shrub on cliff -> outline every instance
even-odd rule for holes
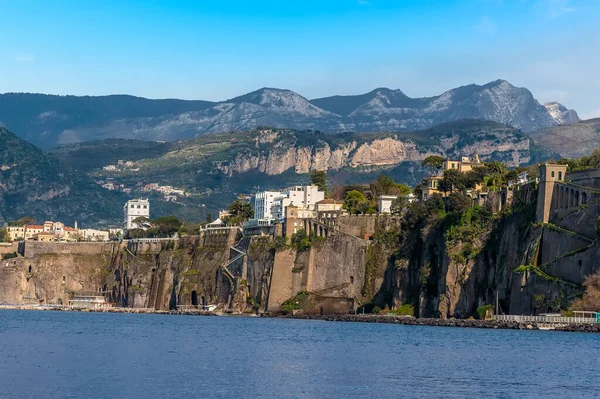
[[[597,272],[587,277],[584,282],[585,292],[581,298],[575,301],[572,305],[571,309],[579,311],[593,311],[600,312],[600,269]]]
[[[18,257],[17,253],[15,252],[11,253],[7,253],[2,256],[2,260],[5,260],[14,258]]]
[[[390,312],[395,315],[408,316],[414,316],[414,307],[409,304],[405,304]]]
[[[309,292],[305,291],[300,291],[294,296],[288,299],[282,303],[281,308],[284,312],[292,313],[296,310],[308,309],[312,305],[314,301],[313,294]]]
[[[493,310],[493,305],[489,304],[487,305],[481,306],[477,309],[476,313],[477,312],[478,319],[483,320],[485,319],[486,314],[488,310]]]

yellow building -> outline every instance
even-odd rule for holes
[[[432,176],[425,179],[426,183],[426,187],[422,188],[422,200],[426,200],[430,198],[435,194],[442,195],[440,196],[445,196],[446,194],[442,192],[439,188],[440,183],[443,179],[443,176]]]
[[[11,241],[15,241],[22,240],[25,238],[25,226],[9,226],[7,229],[8,234]]]
[[[55,240],[55,237],[53,233],[45,232],[41,232],[34,235],[33,238],[35,241],[46,242],[51,242]]]
[[[443,162],[442,167],[442,171],[451,170],[457,170],[464,173],[470,171],[475,167],[482,165],[477,154],[476,153],[472,159],[468,157],[464,156],[458,161],[454,160],[447,160]]]
[[[338,211],[342,209],[343,203],[342,201],[337,201],[333,199],[324,199],[322,200],[317,202],[316,205],[316,212],[331,211]]]
[[[26,239],[33,239],[35,234],[41,233],[45,230],[43,225],[27,225],[25,226],[24,237]]]

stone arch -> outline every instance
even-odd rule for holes
[[[581,196],[581,201],[582,205],[588,204],[587,203],[587,193],[584,191]]]
[[[580,200],[580,195],[579,191],[575,191],[575,202],[574,206],[577,207],[581,204],[579,202]]]
[[[575,193],[574,189],[571,188],[570,191],[570,196],[569,207],[573,207],[574,205],[574,198],[575,196],[574,191]]]
[[[559,207],[560,197],[560,187],[557,185],[554,186],[553,195],[553,208],[556,209]]]

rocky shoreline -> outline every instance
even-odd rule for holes
[[[419,318],[396,316],[366,315],[330,315],[324,316],[306,315],[284,316],[273,316],[278,317],[309,320],[316,320],[340,322],[352,322],[373,323],[396,324],[414,326],[430,326],[449,327],[472,328],[500,329],[523,330],[545,330],[548,325],[547,323],[529,323],[498,321],[489,320],[445,319]],[[596,324],[579,324],[557,325],[551,329],[555,331],[600,333],[600,323]]]
[[[549,323],[527,323],[504,321],[465,319],[448,319],[416,318],[412,317],[375,315],[370,314],[356,315],[290,315],[266,313],[258,315],[254,314],[244,314],[222,313],[197,310],[176,310],[166,311],[143,308],[123,308],[91,309],[60,307],[7,306],[0,306],[0,310],[22,310],[100,313],[141,314],[151,314],[201,316],[254,317],[306,320],[317,320],[335,322],[348,322],[371,323],[393,324],[413,326],[426,326],[495,329],[520,330],[546,330],[550,329],[554,331],[600,333],[600,323],[594,324],[579,324],[559,325],[548,327]]]

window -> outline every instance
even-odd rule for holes
[[[562,181],[562,173],[563,172],[559,171],[558,176],[558,180]]]
[[[555,176],[555,172],[553,171],[551,171],[551,177],[554,178]]]
[[[134,209],[135,207],[136,206],[132,204],[131,207],[131,209]]]
[[[452,163],[451,166],[452,169],[455,169],[455,163]]]
[[[145,205],[144,204],[143,209],[147,209],[147,205]]]

